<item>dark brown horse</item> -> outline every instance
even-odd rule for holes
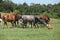
[[[6,13],[2,15],[2,19],[4,23],[4,25],[7,25],[7,22],[11,22],[12,26],[16,26],[16,22],[17,22],[19,18],[18,19],[18,14],[10,14]]]

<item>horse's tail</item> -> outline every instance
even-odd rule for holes
[[[0,15],[0,20],[1,18],[1,13]]]

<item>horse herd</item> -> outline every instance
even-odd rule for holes
[[[4,25],[7,25],[7,22],[9,22],[13,25],[11,26],[14,27],[18,24],[22,25],[21,26],[21,27],[26,28],[28,23],[31,25],[31,29],[33,27],[37,28],[35,27],[38,27],[38,24],[42,24],[48,28],[48,29],[52,29],[53,28],[49,25],[50,19],[49,17],[44,15],[40,16],[32,15],[22,15],[14,13],[14,14],[5,13],[1,15],[0,13],[0,19],[1,21],[1,18],[4,23]],[[33,25],[33,26],[32,27],[32,25]]]

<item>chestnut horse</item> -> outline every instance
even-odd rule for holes
[[[11,22],[12,26],[16,26],[16,23],[18,20],[19,19],[18,14],[10,14],[6,13],[2,15],[2,19],[4,23],[4,25],[7,25],[7,22]]]

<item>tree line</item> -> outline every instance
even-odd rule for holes
[[[23,14],[28,15],[28,14],[31,15],[46,15],[53,18],[60,18],[60,3],[52,5],[53,4],[44,5],[46,4],[40,5],[42,4],[37,4],[31,3],[33,4],[29,5],[26,3],[20,4],[16,4],[14,3],[10,0],[3,0],[5,1],[1,0],[0,1],[0,12],[9,12],[7,13],[13,12],[23,15]]]

